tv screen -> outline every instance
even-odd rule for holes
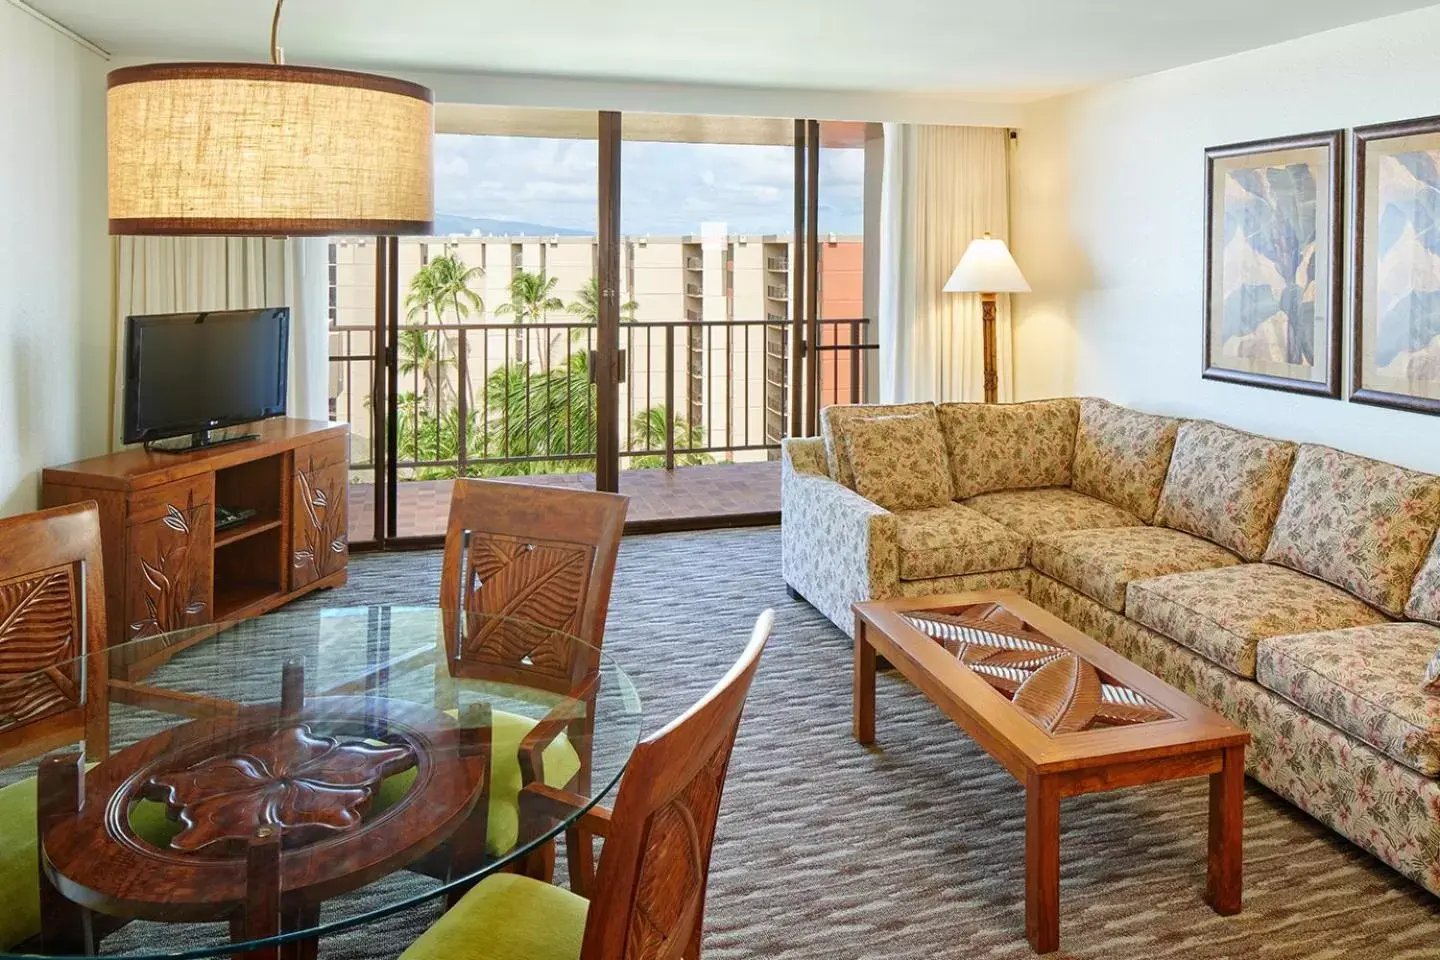
[[[289,307],[163,315],[132,316],[127,319],[124,439],[126,443],[147,442],[284,415],[286,409]]]

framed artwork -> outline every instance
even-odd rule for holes
[[[1215,147],[1206,150],[1205,302],[1202,374],[1203,378],[1336,398],[1341,396],[1343,130]]]
[[[1354,204],[1357,241],[1353,246],[1354,269],[1353,401],[1440,415],[1440,117],[1356,128]]]

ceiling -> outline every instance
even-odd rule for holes
[[[381,69],[499,73],[886,93],[955,94],[977,99],[1029,99],[1212,58],[1432,4],[1433,0],[913,0],[398,0],[288,0],[279,34],[289,62]],[[272,0],[26,0],[30,5],[116,55],[188,59],[267,59]]]

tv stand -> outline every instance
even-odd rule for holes
[[[255,433],[230,434],[222,430],[213,433],[209,428],[186,436],[170,438],[147,442],[144,447],[148,451],[167,453],[182,453],[194,450],[258,439],[260,435]]]
[[[277,417],[248,427],[258,434],[250,443],[215,443],[183,451],[161,453],[135,448],[43,471],[43,500],[46,507],[94,499],[100,506],[108,643],[113,647],[111,677],[123,681],[137,681],[181,650],[214,634],[202,628],[263,614],[312,590],[343,585],[347,579],[348,531],[349,427],[342,424]],[[254,512],[218,530],[215,526],[219,504],[236,513]],[[185,629],[184,637],[151,644],[134,642]]]

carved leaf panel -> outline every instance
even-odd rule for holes
[[[159,517],[131,525],[128,530],[129,548],[126,552],[131,564],[127,578],[126,615],[127,639],[135,639],[206,624],[211,618],[211,573],[214,531],[210,504],[195,502],[192,494],[182,503],[166,503]]]
[[[291,529],[291,589],[299,589],[333,574],[344,568],[348,561],[348,466],[344,463],[336,463],[310,471],[296,470],[292,494]]]
[[[468,612],[483,615],[470,618],[462,658],[512,665],[523,665],[545,675],[563,679],[569,675],[574,647],[565,637],[578,630],[585,605],[594,550],[585,545],[478,534],[472,538],[465,606]]]
[[[45,717],[79,706],[79,666],[74,661],[81,651],[73,569],[67,566],[15,578],[0,584],[0,731],[9,730]]]
[[[1016,708],[1052,735],[1104,727],[1136,724],[1168,719],[1172,715],[1139,693],[1109,678],[1083,659],[996,603],[987,603],[956,610],[917,611],[904,616],[910,624],[935,641],[1013,702]]]

